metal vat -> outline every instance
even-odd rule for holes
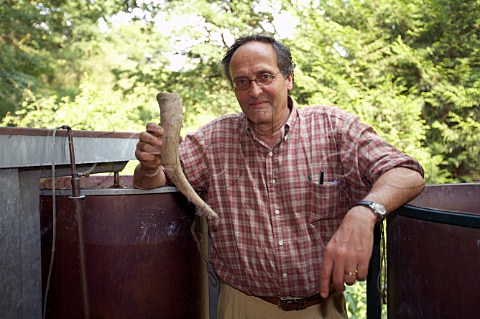
[[[387,222],[387,268],[388,318],[392,319],[453,318],[478,318],[480,312],[478,307],[480,280],[480,184],[447,184],[445,185],[429,185],[422,194],[413,201],[399,209]]]
[[[134,189],[83,189],[81,194],[86,196],[80,201],[83,217],[87,280],[91,318],[99,319],[166,318],[190,319],[203,318],[204,309],[202,271],[204,265],[197,246],[191,234],[191,226],[195,219],[193,206],[173,187],[165,187],[150,191],[142,191]],[[70,190],[56,191],[56,234],[54,263],[47,300],[47,318],[83,318],[76,226],[73,203],[69,198]],[[42,190],[40,197],[43,294],[45,299],[45,290],[48,277],[52,248],[52,190]]]

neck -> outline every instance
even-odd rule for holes
[[[289,117],[291,109],[287,108],[284,113],[282,117],[281,117],[276,121],[272,123],[266,124],[261,124],[253,125],[253,129],[258,138],[264,142],[272,148],[276,143],[282,136],[283,128]]]

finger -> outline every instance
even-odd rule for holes
[[[351,260],[356,260],[351,257],[350,258],[346,263],[345,269],[344,272],[344,280],[346,284],[351,285],[357,280],[358,268],[357,262]]]
[[[161,153],[161,147],[158,146],[145,143],[144,143],[141,148],[140,150],[143,152],[148,153],[154,155],[160,155]]]
[[[320,293],[323,298],[327,298],[329,294],[329,288],[331,280],[333,265],[333,261],[325,254],[322,262],[320,276]]]
[[[341,292],[345,291],[345,284],[344,286],[345,280],[345,265],[342,263],[336,263],[334,268],[332,277],[333,281],[336,291]]]
[[[137,159],[145,164],[149,162],[153,162],[158,165],[161,163],[161,148],[153,145],[142,142],[138,142],[135,151],[135,155]]]
[[[146,152],[142,152],[141,150],[137,149],[135,151],[135,156],[140,163],[142,163],[143,166],[148,167],[156,167],[160,165],[161,165],[161,159],[159,155]]]
[[[365,280],[368,274],[368,266],[369,266],[368,262],[362,262],[358,264],[358,268],[357,279],[358,280],[362,281]]]
[[[328,244],[325,250],[325,254],[332,259],[333,266],[331,270],[331,279],[336,291],[341,292],[345,291],[344,279],[345,281],[345,274],[347,255],[347,248],[339,244],[335,234]]]
[[[156,137],[159,137],[164,134],[164,132],[163,128],[159,125],[155,123],[151,122],[148,122],[146,126],[146,131],[152,135]]]
[[[358,273],[357,269],[350,266],[351,267],[347,267],[345,270],[344,280],[347,285],[352,285],[356,282],[357,278],[357,273]],[[353,269],[354,270],[349,270],[349,269]]]
[[[161,138],[151,134],[152,133],[146,132],[142,132],[139,136],[139,142],[144,144],[138,145],[137,146],[137,147],[141,147],[141,150],[143,150],[143,147],[147,144],[151,145],[155,147],[162,147],[163,145],[163,141]]]
[[[146,153],[154,155],[160,155],[161,153],[161,147],[154,145],[149,144],[142,141],[139,141],[136,146],[136,155],[142,155],[140,154],[142,153]],[[138,154],[137,153],[138,150]]]

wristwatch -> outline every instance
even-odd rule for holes
[[[371,209],[372,212],[377,216],[378,220],[378,222],[382,221],[386,216],[387,212],[384,206],[378,203],[372,201],[364,200],[360,200],[353,206],[365,206]]]

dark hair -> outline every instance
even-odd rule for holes
[[[233,82],[229,69],[230,62],[233,55],[238,48],[243,45],[249,42],[253,41],[257,41],[271,44],[277,57],[277,62],[281,72],[284,76],[286,78],[291,75],[293,80],[294,73],[293,70],[295,66],[293,62],[290,50],[287,46],[277,41],[272,37],[269,36],[256,34],[257,35],[250,35],[241,37],[236,40],[232,46],[230,46],[225,55],[221,61],[225,75],[229,81],[232,86]]]

